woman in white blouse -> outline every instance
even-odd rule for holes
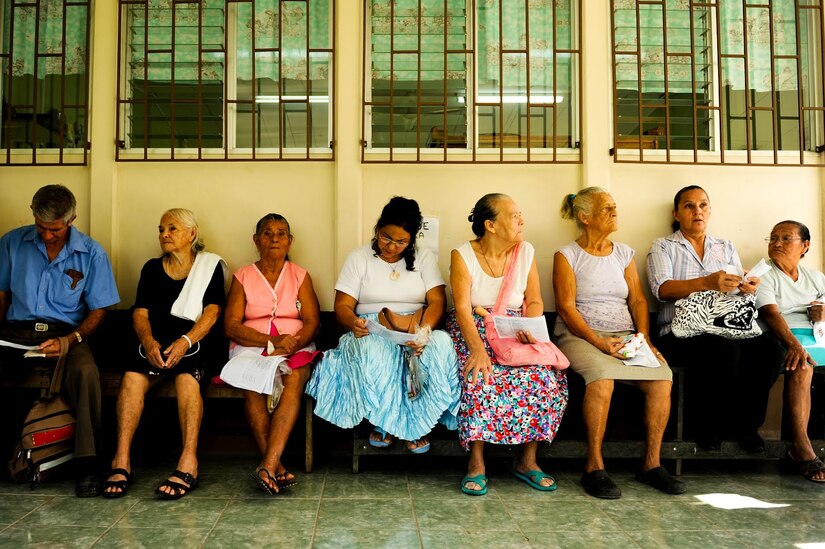
[[[334,307],[337,322],[348,331],[340,339],[337,348],[327,352],[308,383],[306,392],[316,399],[315,414],[343,428],[352,428],[366,419],[374,426],[368,441],[374,447],[388,447],[396,437],[404,441],[408,450],[418,454],[429,450],[428,434],[439,421],[454,430],[460,393],[456,357],[450,338],[444,331],[435,329],[442,320],[446,305],[445,283],[439,270],[436,257],[430,250],[416,248],[416,239],[423,220],[418,205],[414,200],[394,196],[384,208],[375,228],[371,244],[354,250],[347,258],[335,286],[336,292]],[[417,313],[404,319],[403,331],[419,333],[417,340],[402,346],[370,332],[366,321],[378,319],[380,313],[385,317]],[[418,394],[410,394],[409,361],[417,361],[421,388]]]

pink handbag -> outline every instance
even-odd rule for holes
[[[570,364],[568,359],[552,342],[522,343],[516,338],[500,338],[494,323],[494,315],[502,316],[506,315],[505,303],[512,287],[514,271],[520,249],[520,243],[517,243],[514,249],[506,269],[499,294],[493,312],[483,317],[488,342],[494,353],[498,364],[513,366],[546,365],[558,370],[566,369]]]

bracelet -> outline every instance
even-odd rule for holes
[[[185,334],[181,336],[181,338],[185,339],[188,344],[190,349],[192,348],[193,344],[192,340]]]

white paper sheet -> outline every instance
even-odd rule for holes
[[[31,346],[23,345],[11,342],[4,340],[0,340],[0,346],[10,347],[11,348],[23,350],[31,350],[39,348],[37,345]]]
[[[408,342],[414,341],[417,335],[404,332],[393,331],[386,328],[376,321],[372,319],[367,319],[366,326],[370,334],[376,335],[398,345],[404,345]]]
[[[500,338],[516,338],[519,331],[528,331],[539,342],[550,342],[549,334],[544,316],[536,317],[512,317],[495,315],[494,318],[494,323]]]
[[[746,276],[744,272],[732,265],[728,265],[725,270],[729,274],[734,274],[746,278],[754,277],[759,278],[771,270],[771,266],[767,264],[763,257],[748,271]],[[736,295],[740,293],[740,289],[735,289],[727,293],[730,295]]]
[[[645,340],[633,358],[627,359],[622,361],[625,365],[652,368],[660,367],[661,364],[654,355],[646,340]]]
[[[271,394],[275,376],[281,364],[287,359],[283,356],[263,356],[253,351],[244,351],[229,360],[222,370],[220,376],[222,380],[228,384],[238,388],[254,391],[263,394]],[[283,366],[288,369],[288,365]]]

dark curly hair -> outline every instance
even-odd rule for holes
[[[409,243],[401,254],[405,262],[407,271],[414,271],[415,247],[417,237],[422,225],[422,216],[418,203],[414,200],[399,196],[394,196],[385,206],[375,226],[371,246],[377,257],[381,254],[378,244],[378,231],[389,225],[397,226],[409,233],[410,237]]]

